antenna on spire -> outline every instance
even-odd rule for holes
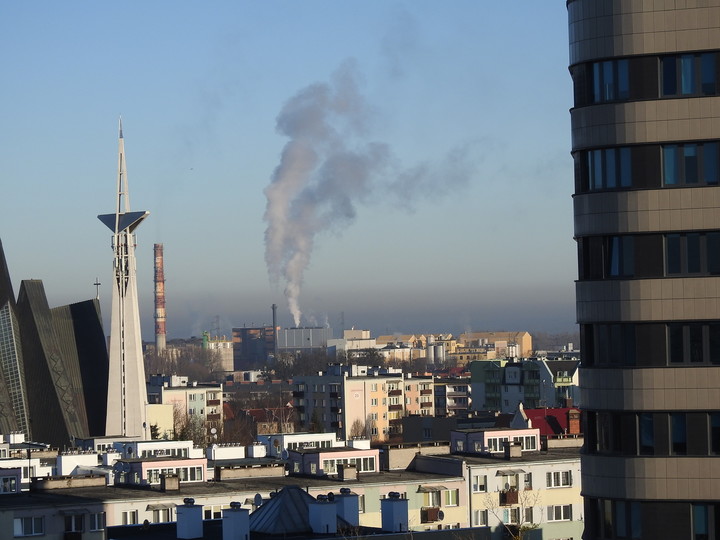
[[[122,127],[122,118],[120,115],[119,120],[119,138],[121,139],[123,138]]]

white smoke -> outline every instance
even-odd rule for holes
[[[364,140],[367,121],[372,111],[360,92],[354,62],[348,61],[339,68],[329,83],[316,83],[301,90],[286,103],[277,118],[277,130],[290,139],[283,149],[280,162],[264,192],[268,200],[264,217],[267,224],[265,235],[266,248],[265,257],[271,281],[276,285],[282,277],[286,284],[285,295],[296,326],[300,325],[302,313],[298,302],[305,271],[309,264],[317,233],[349,224],[356,215],[355,205],[368,199],[377,183],[389,193],[403,191],[415,182],[409,193],[418,193],[418,187],[427,188],[431,183],[447,185],[466,180],[467,174],[463,156],[453,155],[448,167],[446,162],[438,167],[420,165],[404,171],[399,171],[388,145]],[[436,191],[428,189],[426,194],[436,196]]]

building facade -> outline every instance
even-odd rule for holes
[[[720,537],[720,328],[720,116],[720,3],[716,0],[674,2],[568,0],[570,67],[574,88],[574,106],[571,111],[572,153],[575,162],[574,231],[578,246],[577,316],[581,332],[581,393],[586,417],[586,450],[582,460],[585,539],[632,538],[712,539]]]

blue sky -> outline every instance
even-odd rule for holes
[[[346,118],[335,119],[339,144],[351,150],[381,144],[390,165],[380,168],[365,183],[329,184],[312,192],[311,201],[331,191],[341,194],[350,211],[317,227],[299,295],[302,324],[339,324],[371,329],[374,333],[520,329],[555,332],[574,330],[575,243],[572,238],[572,168],[568,109],[572,106],[572,85],[567,69],[567,20],[565,2],[399,1],[304,1],[122,2],[7,2],[0,6],[0,68],[4,76],[0,89],[0,233],[17,295],[20,279],[42,278],[51,306],[93,298],[95,277],[100,278],[102,310],[107,314],[112,260],[109,231],[95,217],[114,210],[118,116],[123,116],[131,208],[152,213],[138,230],[138,275],[144,337],[152,340],[152,244],[164,243],[169,337],[187,337],[212,328],[218,316],[221,329],[270,322],[270,305],[277,302],[282,326],[294,324],[283,293],[285,282],[271,283],[265,258],[266,194],[290,138],[276,126],[300,92],[335,86],[339,74],[350,72],[356,99],[362,105],[361,130]]]

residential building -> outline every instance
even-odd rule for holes
[[[586,423],[586,448],[582,464],[586,540],[614,538],[671,538],[679,540],[720,538],[720,484],[715,477],[720,465],[720,306],[717,299],[720,282],[720,57],[720,1],[663,2],[568,0],[571,73],[574,87],[574,106],[571,111],[572,153],[575,162],[574,233],[578,245],[577,318],[580,325],[582,360],[582,400]]]
[[[445,456],[417,455],[412,466],[417,471],[434,471],[440,474],[463,474],[466,482],[465,491],[468,495],[467,511],[473,531],[485,531],[494,540],[508,539],[508,533],[516,534],[520,526],[536,528],[527,534],[525,538],[581,538],[583,531],[583,509],[581,492],[579,448],[558,449],[545,452],[521,450],[519,444],[511,450],[509,445],[506,454],[501,452],[497,456],[477,453],[471,448],[465,453]],[[512,437],[523,441],[527,439],[537,441],[537,430],[529,435],[514,430]],[[487,432],[487,441],[498,437],[498,433]]]
[[[406,375],[404,396],[405,404],[404,415],[434,416],[435,412],[434,399],[434,379],[430,376],[418,376]]]
[[[234,362],[233,341],[225,336],[211,336],[209,332],[203,332],[202,348],[205,350],[216,351],[220,366],[220,370],[226,372],[231,372],[235,371]]]
[[[298,412],[300,423],[306,427],[312,426],[323,431],[335,431],[339,438],[346,440],[358,436],[365,436],[375,441],[382,441],[401,433],[401,421],[405,407],[404,391],[405,377],[399,370],[353,366],[330,365],[325,373],[315,376],[294,377],[293,405]]]
[[[215,434],[223,429],[223,389],[221,383],[206,383],[190,382],[186,376],[180,376],[152,375],[147,386],[148,401],[153,404],[173,405],[174,421],[182,423],[186,421],[197,422],[203,426],[206,432],[208,442],[212,442]]]
[[[527,331],[504,331],[502,332],[468,332],[461,334],[458,338],[458,345],[464,347],[481,347],[492,345],[498,357],[530,357],[533,352],[532,337]]]
[[[257,440],[266,446],[267,450],[267,455],[281,459],[287,459],[288,455],[288,451],[302,449],[332,448],[336,447],[345,446],[345,441],[339,440],[334,432],[326,433],[314,433],[304,432],[302,433],[279,433],[263,435],[258,435]]]
[[[470,364],[472,396],[472,408],[477,411],[492,410],[513,414],[521,402],[528,408],[567,406],[573,404],[580,405],[579,360],[526,359],[518,362],[494,361],[477,361]]]
[[[463,418],[468,416],[471,404],[470,391],[470,379],[466,377],[458,377],[456,378],[435,378],[433,384],[435,416],[455,416]]]

